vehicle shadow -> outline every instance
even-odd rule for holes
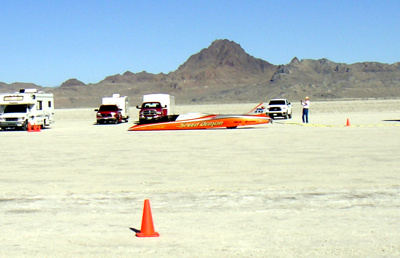
[[[384,120],[382,121],[389,122],[400,122],[400,118],[399,120]]]

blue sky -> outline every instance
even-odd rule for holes
[[[300,59],[316,59],[325,58],[338,63],[353,63],[371,61],[393,64],[400,61],[400,0],[335,0],[281,0],[277,1],[247,0],[240,1],[230,0],[152,0],[1,0],[0,5],[0,82],[10,83],[17,82],[30,82],[43,86],[58,86],[70,78],[76,78],[86,83],[96,83],[110,75],[121,74],[127,71],[135,72],[166,73],[175,70],[191,56],[208,47],[215,39],[228,39],[240,44],[247,53],[276,65],[289,63],[294,56]]]

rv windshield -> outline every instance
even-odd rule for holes
[[[27,105],[6,105],[4,109],[4,113],[26,113],[27,111]]]

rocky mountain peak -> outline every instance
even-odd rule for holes
[[[62,83],[61,87],[77,86],[85,86],[86,84],[81,81],[80,81],[75,78],[71,78],[73,79],[69,79],[63,83]]]
[[[224,39],[222,40],[216,40],[207,48],[203,49],[198,53],[193,55],[183,64],[177,69],[174,73],[186,79],[191,79],[195,78],[201,81],[218,78],[219,81],[239,77],[243,79],[243,75],[248,76],[254,75],[259,76],[272,73],[275,71],[276,67],[268,62],[249,55],[245,51],[238,43]],[[241,76],[236,72],[241,71]]]
[[[291,60],[290,64],[293,64],[291,65],[296,64],[300,63],[299,59],[296,57],[295,57]]]

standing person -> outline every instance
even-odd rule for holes
[[[305,101],[301,100],[301,103],[303,107],[302,118],[303,123],[308,123],[308,118],[310,103],[309,97],[305,97]]]

